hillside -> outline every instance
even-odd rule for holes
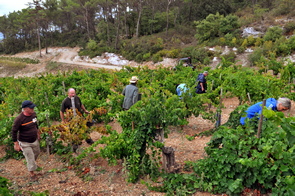
[[[159,66],[173,68],[180,58],[192,55],[194,64],[197,68],[194,74],[205,69],[217,71],[223,69],[215,69],[218,65],[223,68],[246,67],[251,67],[260,71],[259,73],[269,71],[265,76],[271,78],[280,79],[283,68],[288,62],[290,67],[295,61],[295,53],[291,43],[293,32],[282,31],[281,37],[269,41],[264,37],[270,27],[276,26],[276,31],[282,29],[295,22],[295,18],[290,16],[281,17],[258,16],[262,20],[256,20],[243,25],[239,30],[234,30],[236,34],[243,35],[238,41],[231,35],[227,34],[207,40],[200,45],[195,37],[195,29],[185,33],[181,37],[181,32],[175,33],[175,29],[169,31],[127,40],[123,45],[127,48],[119,50],[125,57],[111,52],[98,55],[105,46],[106,42],[98,42],[91,40],[82,47],[49,47],[47,55],[42,48],[42,58],[38,51],[18,53],[14,55],[2,55],[8,57],[36,59],[39,63],[22,65],[10,69],[9,64],[0,64],[0,77],[33,77],[50,73],[56,74],[60,72],[69,73],[75,70],[107,69],[114,70],[120,70],[126,66],[137,67],[146,66],[150,69],[155,69]],[[50,195],[80,196],[115,195],[140,195],[159,196],[165,194],[149,190],[142,182],[130,183],[126,182],[128,174],[124,161],[120,160],[117,166],[108,165],[107,160],[99,156],[94,159],[90,156],[82,160],[80,170],[74,169],[61,156],[49,155],[44,151],[39,158],[38,163],[42,169],[37,180],[32,180],[28,177],[24,159],[20,160],[10,159],[0,163],[1,176],[8,178],[12,183],[11,188],[15,190],[23,190],[28,196],[30,191],[39,192],[46,192]],[[188,125],[169,127],[170,132],[165,142],[166,146],[172,146],[175,150],[176,162],[179,166],[178,174],[186,174],[186,162],[196,161],[207,157],[204,148],[210,140],[211,136],[196,137],[189,142],[188,137],[212,129],[215,125],[210,121],[204,120],[201,115],[199,117],[191,116],[188,120]],[[221,124],[226,122],[230,114],[241,102],[241,97],[231,95],[230,89],[226,98],[220,99],[224,105],[221,109]],[[259,88],[257,83],[257,89],[248,88],[258,97],[265,92],[266,96],[272,90]],[[256,190],[245,189],[240,195],[245,196],[264,195]],[[121,133],[123,127],[115,120],[108,124],[115,130]],[[81,155],[88,146],[84,141],[74,157]],[[217,86],[209,99],[218,100],[219,92]],[[92,133],[91,137],[96,141],[102,139],[102,133]],[[284,93],[291,96],[293,87],[289,79],[288,88]],[[213,194],[205,192],[195,192],[193,196],[212,196]],[[170,80],[165,81],[169,87],[180,81],[174,78],[174,81]],[[109,82],[116,85],[118,98],[120,93],[118,86],[123,84],[124,77],[118,84]],[[230,71],[223,75],[213,75],[221,80],[221,76],[230,75],[235,71],[228,69]],[[242,82],[238,83],[240,78],[236,75],[232,80],[242,86]],[[295,111],[293,110],[284,113],[289,116],[295,116]],[[100,144],[94,147],[97,153],[104,146]],[[1,151],[0,158],[4,156],[5,146],[0,146]],[[149,175],[142,179],[147,182],[152,182]],[[274,85],[283,86],[280,81],[275,81]],[[189,70],[183,77],[189,76],[192,72]],[[248,99],[244,93],[243,102]],[[79,51],[87,56],[79,56]],[[275,33],[271,34],[270,39],[274,38]],[[195,76],[189,80],[195,82]],[[54,89],[61,90],[62,85]],[[252,80],[250,76],[244,81]],[[213,91],[213,81],[210,81]],[[158,179],[159,185],[163,179]],[[154,53],[147,50],[154,49]],[[272,75],[276,70],[278,74]],[[220,85],[215,81],[215,86]],[[252,18],[246,18],[249,22]],[[245,87],[241,91],[246,92]],[[216,108],[210,108],[215,112]],[[273,67],[277,69],[270,71]],[[244,87],[248,85],[245,81]],[[54,125],[60,123],[55,121]],[[88,55],[94,56],[92,59]],[[256,94],[255,90],[260,92]]]
[[[14,55],[5,55],[5,57],[25,58],[36,59],[40,61],[38,64],[28,64],[22,69],[14,70],[14,71],[2,69],[0,73],[0,77],[10,77],[8,76],[20,77],[25,76],[30,77],[35,76],[46,73],[55,73],[59,71],[81,70],[84,69],[98,69],[102,68],[109,69],[114,69],[118,70],[122,69],[122,66],[129,66],[133,67],[142,66],[147,66],[152,69],[156,68],[159,64],[165,67],[175,67],[177,59],[171,59],[167,58],[163,61],[158,63],[148,62],[140,64],[133,61],[129,61],[120,56],[115,54],[107,53],[103,56],[99,56],[91,59],[86,57],[80,57],[78,54],[79,48],[61,47],[48,48],[48,52],[47,55],[44,48],[41,53],[43,57],[40,57],[39,51],[18,53]],[[53,62],[56,64],[53,66],[49,66]]]
[[[103,53],[102,55],[91,58],[88,56],[79,56],[79,51],[84,49],[77,47],[49,47],[47,55],[44,48],[41,52],[42,56],[41,58],[39,51],[18,53],[14,55],[1,55],[4,56],[8,56],[22,58],[38,59],[41,63],[37,64],[29,64],[23,69],[19,69],[12,71],[8,71],[2,68],[0,74],[1,77],[10,76],[12,75],[16,77],[21,76],[32,76],[40,73],[53,72],[60,70],[87,69],[91,68],[95,69],[100,68],[115,69],[120,70],[124,66],[129,66],[133,67],[142,66],[147,66],[152,69],[153,69],[160,65],[166,67],[174,67],[180,58],[187,57],[193,52],[199,54],[195,57],[195,53],[192,58],[193,64],[200,69],[206,66],[213,68],[213,69],[218,65],[222,64],[224,60],[232,62],[237,65],[248,66],[246,67],[252,66],[253,62],[250,62],[256,56],[263,55],[258,53],[254,54],[257,47],[250,45],[244,48],[243,51],[235,47],[226,46],[196,46],[197,43],[193,33],[185,34],[185,38],[181,38],[179,34],[175,31],[171,31],[166,38],[164,33],[159,33],[158,35],[154,35],[154,38],[158,38],[166,41],[165,46],[165,51],[171,51],[175,48],[179,48],[181,50],[187,50],[191,52],[185,53],[179,58],[175,58],[163,57],[159,62],[147,61],[139,63],[132,60],[128,60],[119,54],[109,53]],[[278,26],[282,28],[295,21],[295,17],[277,17],[271,21],[257,22],[241,28],[240,33],[245,39],[247,42],[247,37],[263,36],[266,32],[267,28],[273,26]],[[277,61],[285,60],[283,61],[295,62],[295,52],[289,53],[291,54],[276,57]],[[204,65],[196,60],[195,58],[205,58],[206,54],[210,60],[207,65]],[[169,42],[174,39],[179,41],[177,42]],[[144,37],[139,39],[145,40]],[[204,57],[198,57],[198,55],[202,56]]]

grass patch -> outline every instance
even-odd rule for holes
[[[8,60],[4,60],[0,58],[0,67],[4,70],[10,73],[16,71],[20,70],[26,67],[27,63],[23,62],[17,62]]]
[[[27,64],[37,64],[41,62],[37,59],[26,58],[10,57],[6,57],[2,56],[1,58],[0,56],[0,61],[4,60],[3,61],[19,62]]]
[[[49,70],[53,70],[61,66],[61,63],[55,62],[56,61],[51,61],[46,65],[46,69]]]

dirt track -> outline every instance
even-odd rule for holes
[[[45,49],[42,49],[40,58],[40,51],[26,52],[18,53],[14,55],[5,55],[3,56],[11,57],[24,58],[37,59],[41,62],[37,64],[27,64],[25,68],[21,69],[14,69],[12,72],[9,68],[7,69],[0,66],[0,73],[0,77],[10,77],[12,76],[16,78],[19,77],[32,77],[49,72],[54,73],[61,71],[68,71],[88,69],[105,69],[120,70],[126,65],[130,66],[131,64],[134,66],[138,66],[135,62],[128,61],[117,55],[113,54],[113,57],[105,56],[92,59],[85,57],[84,58],[79,56],[78,55],[79,48],[61,47],[56,47],[52,48],[48,48],[47,54]],[[54,63],[55,68],[50,67]],[[116,58],[114,61],[114,57]]]
[[[59,55],[52,60],[58,62],[63,63],[72,64],[84,66],[88,66],[100,68],[112,69],[116,69],[118,70],[122,69],[122,66],[118,66],[109,64],[105,64],[91,63],[83,61],[84,62],[79,62],[74,60],[78,55],[78,49],[76,48],[69,48],[62,51],[61,51]]]

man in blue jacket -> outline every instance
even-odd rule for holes
[[[206,93],[207,87],[206,76],[208,75],[208,71],[204,71],[204,72],[199,74],[196,82],[198,83],[196,89],[196,93],[199,94]]]
[[[269,98],[266,100],[266,104],[265,106],[269,109],[271,109],[275,111],[282,111],[287,110],[291,108],[291,103],[290,99],[283,97],[284,98],[280,98],[277,100],[273,98]],[[249,107],[246,111],[246,117],[241,117],[240,119],[240,123],[243,125],[245,125],[245,121],[247,118],[250,119],[261,114],[262,108],[262,102],[259,102]]]

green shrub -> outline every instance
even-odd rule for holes
[[[267,65],[268,63],[269,70],[273,70],[274,71],[274,75],[277,75],[279,72],[283,67],[283,62],[277,61],[274,54],[271,54],[270,56],[270,60],[268,60]]]
[[[280,1],[275,1],[275,6],[273,10],[274,15],[277,16],[282,15],[286,15],[290,14],[290,15],[294,14],[295,6],[295,2],[292,0],[284,0]]]
[[[210,57],[205,57],[203,60],[203,64],[205,65],[209,65],[209,64],[211,61]]]
[[[233,63],[235,62],[236,54],[233,52],[231,52],[222,56],[226,59],[225,60],[230,62]]]
[[[162,57],[166,57],[168,53],[168,50],[164,49],[165,50],[161,50],[156,53]]]
[[[246,48],[242,46],[241,46],[237,48],[237,52],[240,54],[245,52]]]
[[[291,51],[294,50],[295,50],[295,36],[293,36],[289,39],[288,39],[286,44],[287,44]]]
[[[246,39],[244,39],[241,46],[244,48],[246,48],[248,45],[248,40]]]
[[[209,51],[202,47],[196,47],[192,50],[191,57],[194,62],[199,62],[204,63],[204,59],[210,55]]]
[[[229,33],[228,33],[224,36],[226,45],[231,46],[229,47],[233,47],[237,46],[237,40],[236,36],[235,38],[233,34]]]
[[[233,30],[238,28],[239,26],[238,17],[234,15],[228,15],[225,17],[223,16],[218,13],[216,14],[209,14],[204,20],[195,22],[197,32],[195,36],[201,43],[209,40],[213,40],[217,37],[221,37],[227,34],[228,33],[232,33]]]
[[[263,40],[266,41],[272,41],[274,42],[282,36],[283,31],[281,27],[275,26],[276,27],[272,27],[268,28],[264,36],[263,35]]]
[[[86,49],[93,51],[97,50],[98,46],[98,44],[94,41],[96,40],[89,40],[89,42],[87,44]]]
[[[150,59],[151,55],[150,51],[149,53],[144,54],[142,58],[143,58],[144,61],[146,61]]]
[[[285,56],[290,54],[291,53],[291,49],[290,44],[289,46],[285,38],[283,36],[281,39],[277,40],[276,44],[275,42],[275,46],[274,50],[276,51],[277,56]]]
[[[8,179],[5,178],[0,176],[0,195],[7,196],[13,196],[12,191],[9,190],[9,187],[11,184]]]
[[[248,37],[247,36],[248,46],[254,46],[256,41],[256,40],[252,35]]]
[[[128,40],[124,40],[121,44],[120,53],[125,58],[129,60],[134,60],[138,62],[142,62],[143,58],[143,56],[148,57],[144,54],[146,54],[150,53],[150,56],[152,56],[163,49],[164,47],[164,42],[162,38],[157,38],[154,36],[147,36],[140,38],[136,38]]]
[[[134,60],[137,62],[142,62],[143,60],[143,56],[140,52],[140,54],[137,54]]]
[[[284,27],[283,33],[286,35],[288,35],[293,34],[293,33],[295,29],[295,22],[293,21],[286,23]]]
[[[163,59],[161,55],[157,53],[158,54],[154,54],[152,57],[152,60],[154,63],[162,61]]]
[[[86,48],[84,48],[79,51],[79,55],[82,56],[90,56],[88,57],[93,58],[97,56],[101,56],[103,53],[108,52],[114,52],[114,49],[112,47],[108,46],[106,42],[102,41],[98,43],[94,40],[90,40],[86,45]]]
[[[259,36],[257,39],[256,37],[256,40],[254,44],[255,47],[258,47],[262,45],[262,40]]]
[[[192,55],[192,50],[194,50],[194,47],[192,46],[184,48],[180,51],[179,56],[182,57],[191,57]]]
[[[227,42],[226,41],[225,37],[221,37],[219,40],[221,46],[229,45],[225,43]]]
[[[263,50],[260,48],[256,48],[258,49],[254,50],[254,52],[248,56],[248,59],[250,63],[250,66],[253,66],[257,64],[257,61],[258,63],[261,59],[262,56],[263,58]]]
[[[264,55],[266,56],[270,53],[269,52],[273,51],[274,43],[273,41],[266,41],[263,43],[262,50]]]
[[[179,55],[179,49],[173,49],[168,51],[167,52],[167,57],[170,58],[177,58]]]

